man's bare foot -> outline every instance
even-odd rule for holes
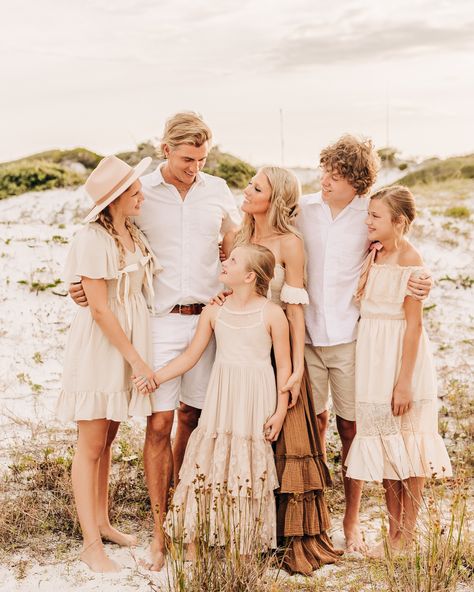
[[[359,524],[357,523],[350,526],[343,525],[346,542],[346,553],[354,552],[358,552],[364,554],[367,552],[367,546],[364,540],[360,531]]]
[[[110,525],[106,525],[108,526],[100,527],[99,529],[102,539],[104,539],[122,546],[128,547],[137,546],[138,542],[136,537],[132,535],[126,534],[121,532]]]
[[[108,557],[101,542],[97,541],[94,545],[94,543],[84,548],[80,554],[79,558],[94,572],[99,573],[113,573],[121,570],[121,566],[117,563]]]
[[[154,539],[150,545],[149,552],[151,561],[147,562],[142,560],[141,564],[147,569],[154,571],[160,571],[164,567],[165,561],[165,551],[162,542]]]

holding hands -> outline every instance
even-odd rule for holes
[[[283,412],[276,411],[265,424],[264,427],[264,431],[266,440],[273,442],[277,440],[282,428],[285,418],[286,414],[286,410]]]
[[[156,379],[154,373],[149,366],[141,360],[132,365],[132,379],[138,391],[142,394],[148,394],[154,392],[159,387],[159,383]]]

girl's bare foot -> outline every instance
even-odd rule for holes
[[[367,552],[367,546],[364,540],[358,524],[359,523],[349,524],[344,523],[343,525],[344,533],[346,541],[346,553],[354,552],[358,552],[363,554]]]
[[[102,542],[98,541],[97,542],[84,547],[79,557],[93,572],[100,573],[113,573],[121,570],[121,566],[117,563],[108,557],[102,544]]]
[[[110,525],[99,528],[101,537],[111,542],[118,544],[118,545],[128,547],[137,546],[138,542],[136,537],[132,535],[123,533],[116,529]]]
[[[154,538],[150,545],[149,552],[151,561],[149,562],[141,561],[142,566],[152,571],[160,571],[164,567],[165,561],[165,553],[164,548],[162,542],[155,539]]]

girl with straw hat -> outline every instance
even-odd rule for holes
[[[149,365],[152,359],[152,353],[147,300],[153,302],[152,276],[160,270],[146,239],[130,218],[139,214],[143,198],[139,177],[149,166],[151,159],[146,157],[134,168],[112,155],[102,160],[86,181],[85,191],[95,204],[83,221],[87,224],[76,234],[67,258],[64,275],[66,284],[81,281],[89,306],[79,307],[70,329],[65,355],[62,390],[57,405],[57,415],[61,420],[78,422],[78,440],[72,466],[72,482],[75,501],[84,541],[80,557],[94,572],[111,572],[120,570],[120,566],[107,556],[101,539],[106,539],[123,546],[133,546],[136,542],[135,537],[122,533],[111,526],[108,514],[108,490],[112,443],[117,433],[120,422],[127,419],[131,410],[145,416],[151,413],[149,398],[133,391],[131,375],[141,376],[150,381],[150,391],[154,388],[153,373]]]

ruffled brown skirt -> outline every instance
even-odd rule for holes
[[[275,446],[275,460],[280,487],[277,493],[277,534],[280,546],[285,549],[281,567],[292,573],[308,574],[325,564],[336,562],[343,552],[334,548],[327,532],[330,526],[329,514],[324,495],[324,488],[332,484],[329,471],[324,460],[308,373],[306,365],[297,405],[288,411],[282,430]]]

